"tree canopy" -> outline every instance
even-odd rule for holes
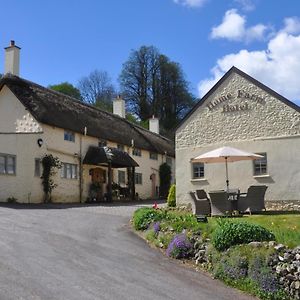
[[[79,100],[81,100],[81,95],[79,90],[71,84],[67,82],[62,82],[62,83],[54,85],[49,85],[48,87],[53,90],[63,93]]]
[[[132,51],[128,59],[124,64],[119,79],[122,93],[127,101],[130,111],[144,121],[148,119],[153,115],[159,117],[163,128],[169,130],[175,127],[176,125],[184,115],[193,105],[193,97],[189,90],[189,85],[185,77],[179,64],[170,60],[168,57],[162,54],[154,46],[143,46],[136,50]]]
[[[84,101],[90,104],[98,107],[108,111],[112,111],[112,100],[116,93],[110,77],[106,71],[94,70],[87,76],[82,77],[79,81],[78,86]]]

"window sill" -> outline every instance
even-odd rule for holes
[[[198,178],[196,179],[191,179],[191,182],[200,182],[207,181],[207,179],[205,178]]]
[[[253,178],[258,178],[256,179],[263,178],[268,178],[272,177],[268,174],[263,174],[265,175],[254,175]]]

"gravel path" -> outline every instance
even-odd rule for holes
[[[150,248],[147,244],[130,230],[128,221],[133,212],[139,205],[106,205],[102,206],[73,207],[69,206],[56,206],[52,207],[16,208],[0,207],[0,299],[27,299],[59,299],[68,300],[115,299],[201,299],[209,300],[236,299],[254,299],[235,290],[226,287],[218,281],[213,280],[206,275],[184,267],[179,263],[166,257],[158,251]]]

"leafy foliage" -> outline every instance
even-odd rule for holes
[[[169,188],[170,188],[171,176],[171,170],[170,166],[166,163],[164,163],[160,165],[159,169],[160,187],[160,197],[165,199],[167,197]]]
[[[254,241],[265,241],[274,240],[275,236],[268,230],[261,226],[245,222],[234,222],[226,220],[221,220],[217,228],[214,232],[212,238],[212,243],[217,250],[223,251],[234,245],[248,243]]]
[[[48,88],[62,93],[77,99],[80,100],[81,100],[81,95],[79,90],[71,84],[67,82],[62,82],[62,83],[54,85],[49,85]]]
[[[161,210],[157,210],[152,208],[140,208],[134,212],[133,219],[133,224],[135,229],[138,230],[144,230],[148,228],[151,223],[158,221],[162,219],[164,214]]]
[[[154,46],[143,46],[136,50],[132,51],[127,61],[123,64],[123,68],[120,77],[120,83],[123,94],[128,101],[129,107],[132,113],[136,115],[143,121],[147,120],[153,115],[160,118],[162,127],[168,130],[175,127],[178,122],[193,105],[193,98],[189,90],[189,86],[186,80],[179,64],[171,61],[168,57],[162,54]]]
[[[78,87],[80,91],[84,101],[90,104],[98,107],[107,111],[112,111],[112,100],[116,93],[110,77],[106,71],[94,70],[87,76],[83,77],[79,80]]]
[[[45,195],[44,202],[48,202],[51,201],[51,194],[53,189],[58,185],[54,183],[53,176],[55,175],[56,171],[55,169],[59,169],[62,167],[61,163],[57,157],[53,157],[52,154],[50,154],[44,156],[41,161],[42,163],[43,168],[43,172],[41,177],[42,181],[43,189]]]
[[[185,258],[191,255],[192,245],[185,234],[181,233],[183,234],[180,234],[176,235],[170,243],[166,251],[167,255],[178,259],[181,258]]]
[[[174,184],[170,187],[168,195],[167,200],[168,207],[176,207],[176,185]]]

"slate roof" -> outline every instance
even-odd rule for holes
[[[237,67],[234,66],[229,69],[219,81],[200,99],[196,104],[185,116],[176,127],[176,131],[205,101],[205,100],[213,94],[219,87],[232,73],[236,73],[260,88],[274,97],[278,99],[285,104],[292,108],[298,112],[300,112],[300,107],[286,98],[279,94],[275,91],[257,80],[246,73],[237,68]]]
[[[8,87],[38,122],[80,133],[84,133],[84,127],[87,127],[87,135],[114,142],[125,145],[131,146],[134,139],[134,147],[163,154],[167,153],[170,156],[175,156],[174,142],[160,135],[151,132],[130,122],[125,119],[113,114],[99,109],[81,102],[71,97],[44,87],[37,84],[13,75],[9,74],[3,77],[0,81],[0,90],[5,85]]]

